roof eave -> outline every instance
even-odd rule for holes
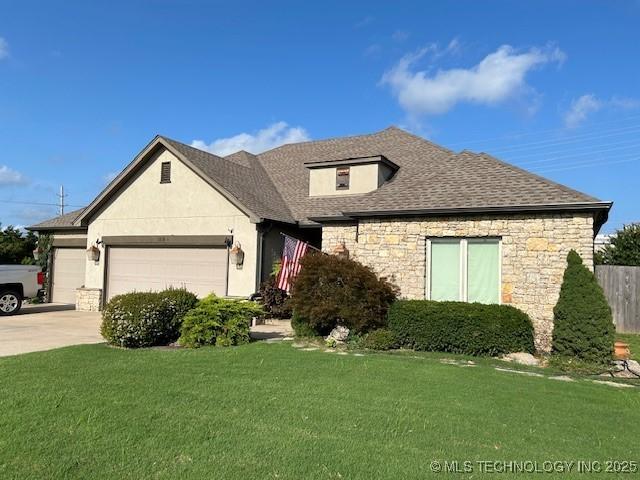
[[[25,227],[25,230],[32,231],[42,232],[67,231],[81,231],[86,232],[88,227],[84,226],[69,225],[65,226],[45,226],[34,225]]]
[[[345,222],[352,221],[358,218],[388,216],[431,216],[480,214],[503,213],[522,213],[572,211],[585,211],[602,212],[605,214],[603,222],[598,228],[603,224],[609,211],[612,206],[613,202],[585,202],[581,203],[571,203],[536,205],[490,206],[450,208],[414,209],[392,210],[346,211],[341,215],[319,216],[309,217],[310,221],[321,223],[334,222]]]
[[[571,203],[528,205],[494,206],[448,208],[416,209],[392,210],[350,211],[342,212],[344,216],[353,218],[375,216],[420,215],[430,215],[472,214],[491,213],[520,213],[535,212],[558,211],[609,211],[614,202],[584,202],[582,203]]]
[[[374,164],[380,163],[387,166],[396,172],[401,167],[383,155],[370,155],[372,156],[360,157],[354,157],[336,160],[320,161],[310,161],[303,164],[306,168],[311,169],[323,168],[335,166],[351,165]]]

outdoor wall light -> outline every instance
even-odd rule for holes
[[[233,247],[229,252],[230,262],[237,266],[241,266],[243,263],[245,254],[241,247],[239,243],[236,243]]]
[[[97,246],[93,245],[87,249],[87,258],[91,261],[97,262],[100,258],[100,250]]]

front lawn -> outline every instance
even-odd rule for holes
[[[361,356],[297,350],[288,343],[256,343],[235,348],[205,348],[198,350],[151,349],[128,351],[98,345],[82,346],[0,359],[0,478],[182,479],[259,478],[299,479],[320,478],[402,479],[431,477],[430,465],[433,460],[568,461],[640,460],[640,396],[638,388],[617,388],[588,381],[565,382],[495,370],[488,361],[471,368],[440,363],[434,356],[373,354]],[[456,477],[441,472],[441,478]]]

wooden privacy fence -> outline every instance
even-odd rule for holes
[[[632,266],[623,266],[597,265],[595,268],[595,273],[599,283],[603,289],[611,307],[617,332],[640,333],[640,267]]]

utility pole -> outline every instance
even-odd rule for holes
[[[65,199],[66,195],[64,192],[64,186],[60,184],[60,188],[58,196],[59,198],[59,215],[64,215],[65,207]]]

